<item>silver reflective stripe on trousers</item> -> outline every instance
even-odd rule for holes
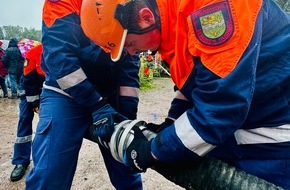
[[[28,135],[30,136],[18,137],[16,137],[15,142],[16,143],[24,143],[32,141],[32,135]]]
[[[25,90],[18,90],[19,97],[20,96],[22,96],[26,94]]]
[[[234,135],[235,135],[236,140],[238,145],[245,144],[252,144],[271,143],[275,143],[290,142],[290,124],[285,124],[287,125],[283,125],[276,127],[262,127],[253,129],[249,129],[245,130],[246,129],[240,129],[236,131]]]

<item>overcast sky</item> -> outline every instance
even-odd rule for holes
[[[41,25],[42,19],[41,20],[42,12],[42,8],[44,0],[0,0],[0,26],[8,26],[6,25],[19,26],[29,28],[35,28],[35,29],[39,30],[41,29]]]

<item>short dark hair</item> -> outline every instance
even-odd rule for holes
[[[140,26],[138,24],[140,19],[139,16],[138,12],[142,9],[147,7],[150,8],[150,6],[148,6],[148,2],[145,0],[133,0],[132,5],[132,11],[130,11],[129,16],[129,28],[134,29],[140,29]]]

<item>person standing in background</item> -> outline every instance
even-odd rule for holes
[[[39,107],[39,103],[40,95],[43,83],[45,79],[45,74],[40,67],[42,50],[42,45],[40,44],[29,50],[26,54],[26,59],[24,65],[23,74],[20,81],[19,90],[20,99],[19,108],[20,112],[19,115],[19,119],[17,131],[17,135],[14,146],[14,154],[12,160],[12,164],[15,166],[10,176],[10,179],[12,182],[20,180],[24,176],[25,172],[28,167],[30,163],[31,148],[32,136],[33,129],[32,128],[32,124],[34,116],[34,113],[38,113]]]
[[[12,38],[9,42],[8,48],[6,50],[4,54],[2,59],[3,63],[8,70],[8,72],[11,88],[11,97],[8,97],[12,99],[17,99],[18,97],[18,86],[20,83],[20,78],[23,72],[23,68],[24,58],[23,58],[19,49],[17,46],[18,41],[16,38]]]
[[[7,76],[8,72],[2,61],[2,56],[3,58],[4,51],[1,46],[2,46],[3,42],[1,40],[0,43],[0,85],[3,92],[3,98],[7,98],[8,96],[8,92],[6,84],[5,77]]]

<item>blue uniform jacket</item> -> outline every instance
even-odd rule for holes
[[[290,159],[290,15],[281,11],[279,7],[272,1],[265,0],[257,18],[254,34],[249,44],[235,68],[228,76],[221,78],[206,68],[199,57],[193,57],[195,65],[182,89],[179,89],[188,100],[192,102],[193,107],[187,110],[175,121],[173,125],[167,128],[163,131],[153,140],[152,147],[153,154],[160,160],[167,162],[176,162],[188,158],[196,158],[209,155],[225,160],[248,159]]]
[[[133,57],[128,54],[124,54],[119,62],[111,62],[109,54],[105,53],[102,49],[91,42],[85,35],[80,25],[79,10],[77,10],[80,6],[73,3],[69,7],[71,12],[70,12],[58,18],[54,18],[53,24],[47,25],[47,22],[43,21],[42,33],[43,55],[41,66],[43,70],[46,74],[46,78],[44,88],[51,89],[63,94],[72,98],[82,106],[90,107],[96,104],[99,100],[101,96],[108,97],[118,93],[118,86],[125,86],[139,88],[139,79],[138,75],[139,67],[139,60],[137,56]],[[118,104],[121,110],[127,110],[127,117],[132,118],[131,113],[136,112],[137,109],[138,97],[122,97],[122,101],[115,100],[123,103]],[[53,17],[55,13],[64,11],[58,8],[58,3],[71,3],[68,1],[61,1],[54,4],[46,10],[43,14],[43,18]],[[81,3],[79,0],[76,4]],[[63,8],[62,4],[60,7]]]

